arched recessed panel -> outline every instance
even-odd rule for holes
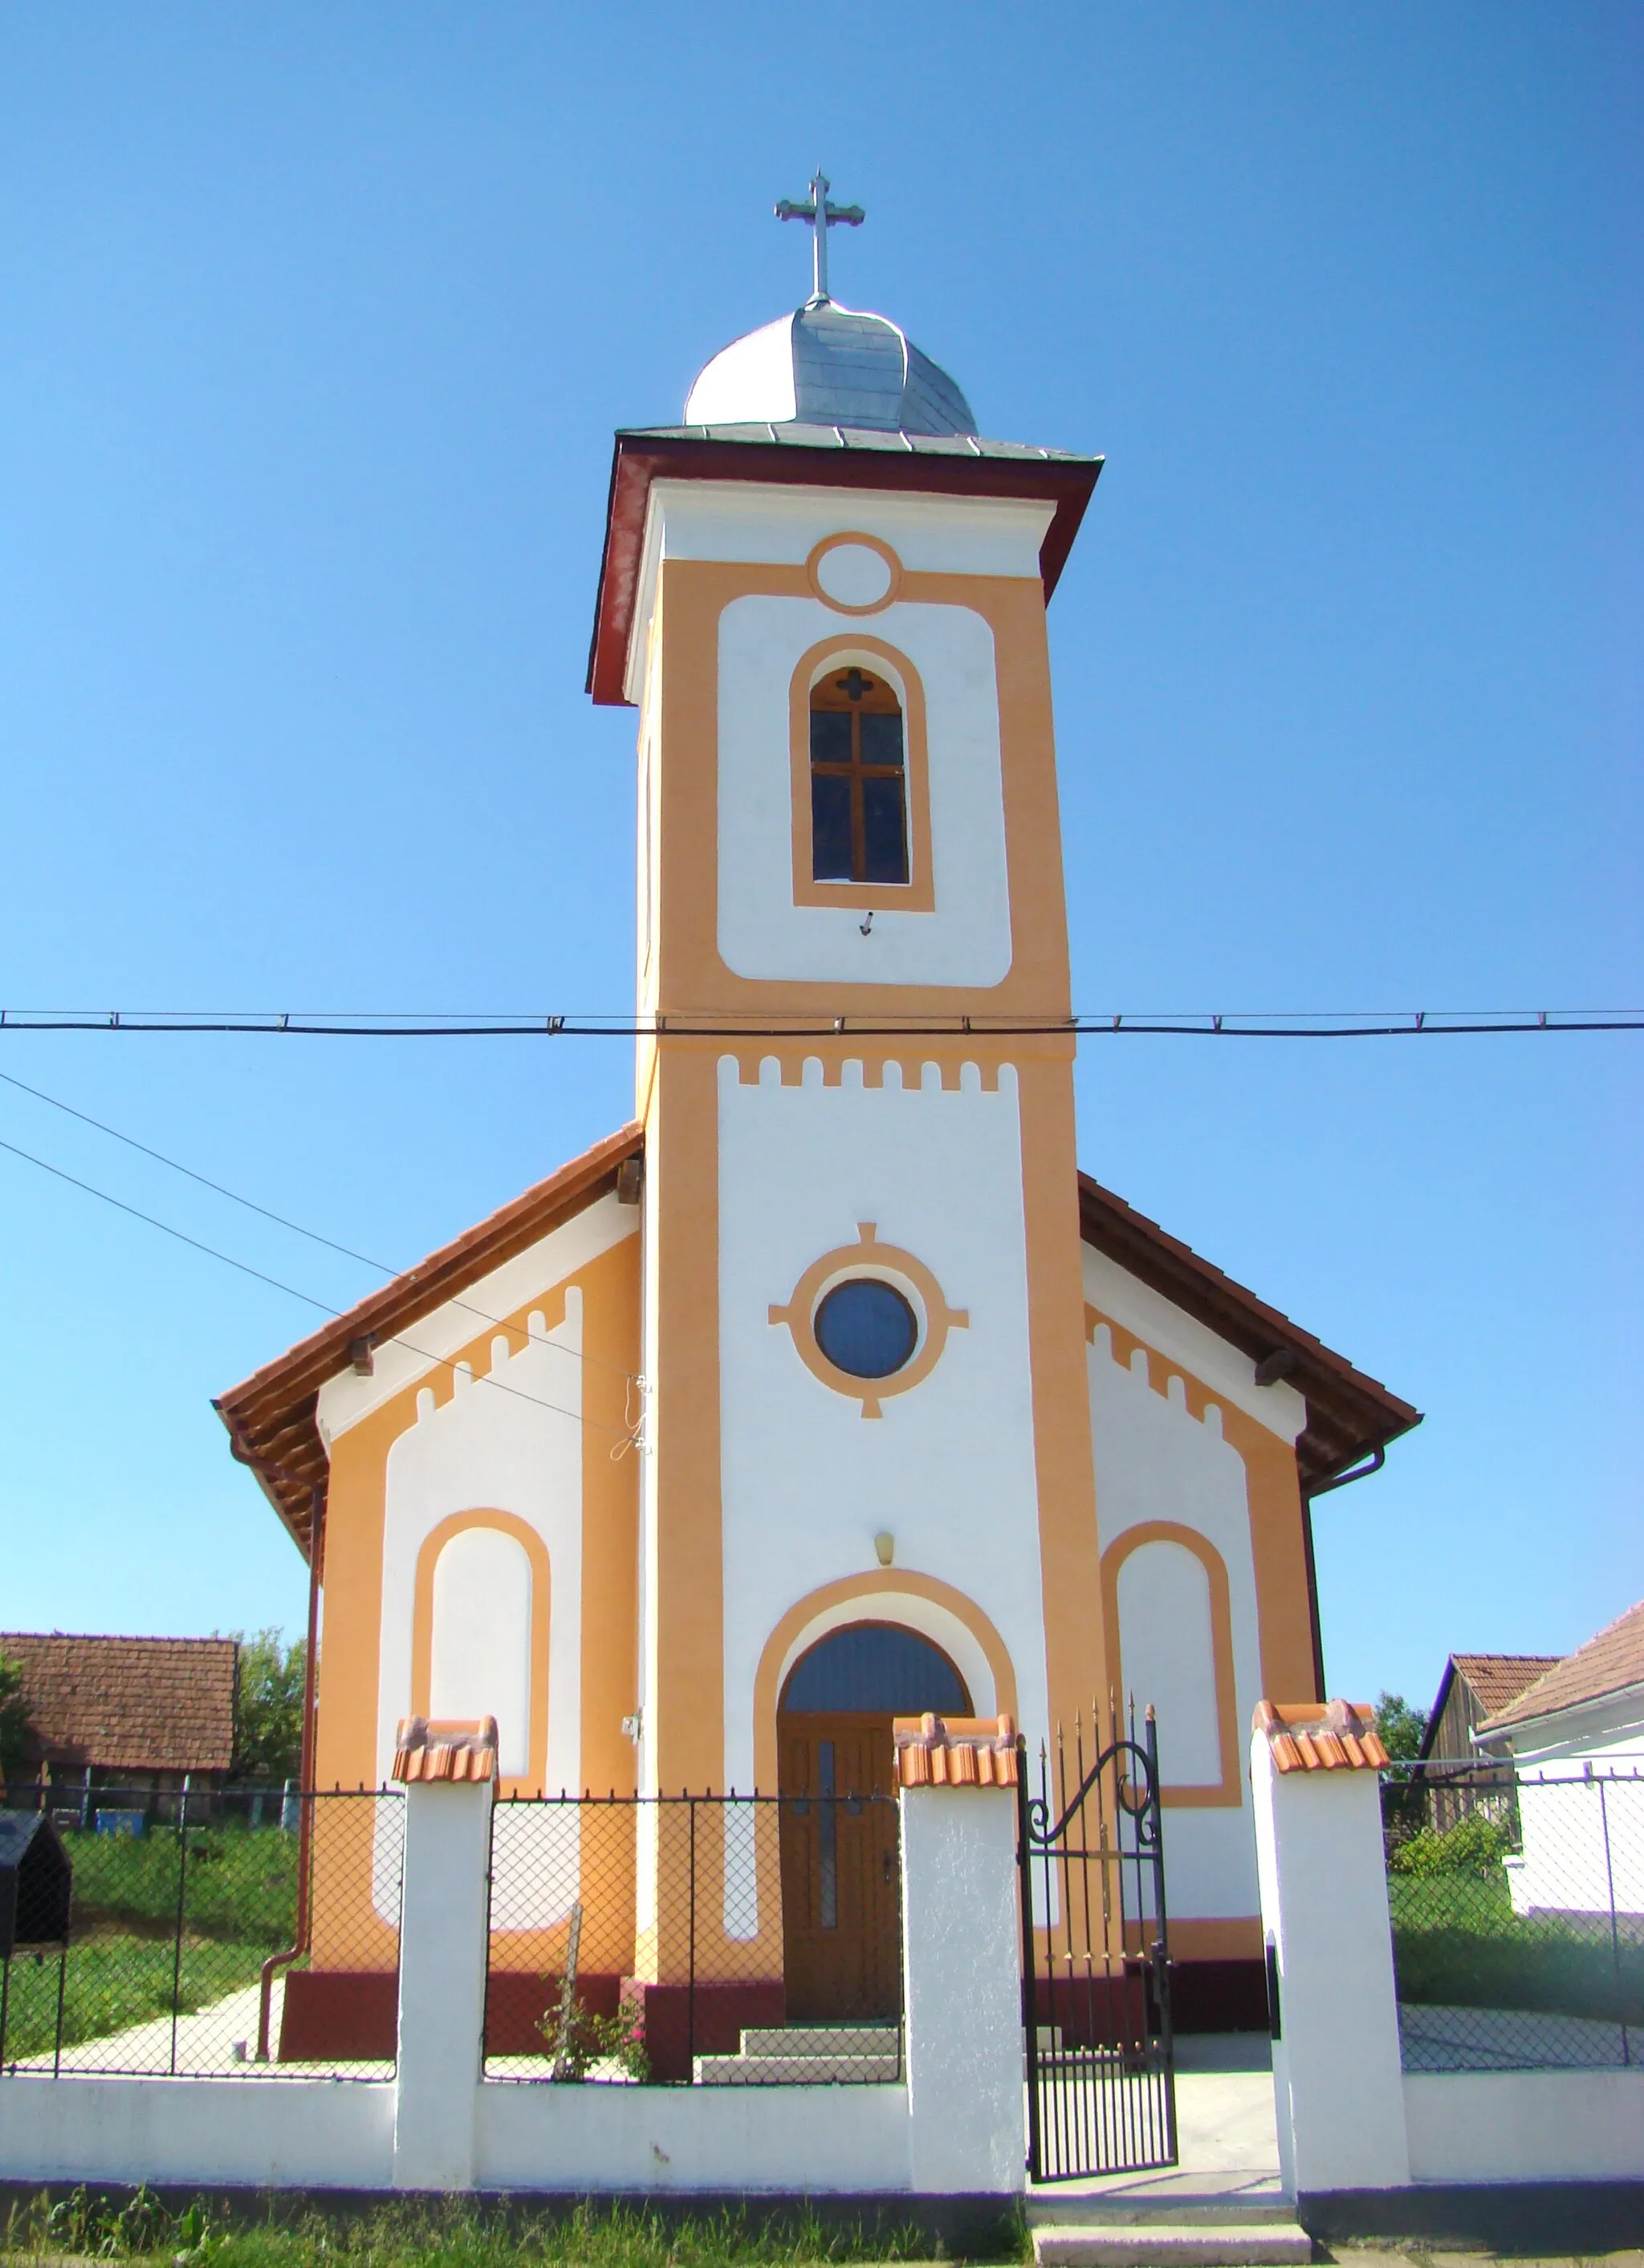
[[[528,1771],[531,1695],[532,1568],[526,1550],[515,1537],[496,1528],[476,1525],[458,1531],[441,1548],[433,1572],[429,1714],[466,1719],[490,1714],[498,1721],[498,1771],[506,1778]]]
[[[1124,1557],[1117,1574],[1118,1619],[1124,1684],[1139,1712],[1149,1703],[1157,1710],[1161,1783],[1166,1786],[1215,1786],[1222,1779],[1222,1745],[1217,1672],[1217,1650],[1209,1572],[1198,1554],[1173,1540],[1145,1543]]]
[[[968,1716],[971,1705],[962,1677],[947,1654],[923,1635],[896,1624],[859,1623],[830,1633],[800,1658],[788,1678],[779,1703],[783,1712],[869,1712],[910,1716],[928,1712]]]

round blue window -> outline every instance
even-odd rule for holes
[[[816,1311],[814,1324],[816,1341],[825,1357],[839,1370],[857,1378],[887,1378],[903,1367],[914,1354],[918,1336],[918,1319],[908,1300],[888,1283],[872,1278],[854,1278],[839,1284],[826,1294]]]

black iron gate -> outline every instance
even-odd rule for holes
[[[1083,1728],[1077,1723],[1071,1760],[1058,1727],[1054,1764],[1041,1745],[1038,1795],[1030,1794],[1025,1742],[1018,1777],[1019,1847],[1029,2171],[1035,2180],[1051,2181],[1172,2165],[1177,2154],[1170,1987],[1154,1713],[1149,1706],[1139,1742],[1133,1708],[1126,1728],[1110,1718],[1107,1744],[1101,1747],[1099,1719],[1091,1730],[1099,1752],[1087,1764]]]

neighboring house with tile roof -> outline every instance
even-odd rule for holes
[[[89,1770],[93,1786],[152,1792],[174,1791],[188,1774],[195,1786],[220,1785],[232,1769],[239,1648],[233,1639],[148,1638],[52,1633],[0,1633],[0,1655],[18,1663],[29,1721],[24,1769],[27,1776],[81,1782]]]
[[[1428,1789],[1432,1824],[1442,1832],[1488,1795],[1485,1809],[1499,1808],[1496,1790],[1510,1793],[1511,1771],[1485,1771],[1474,1741],[1478,1727],[1494,1712],[1505,1707],[1562,1658],[1559,1656],[1467,1653],[1449,1657],[1429,1717],[1419,1756],[1428,1767],[1423,1776]],[[1458,1762],[1468,1764],[1466,1776],[1447,1777],[1441,1764]]]
[[[1630,1934],[1644,1918],[1644,1601],[1639,1602],[1570,1654],[1551,1667],[1478,1727],[1484,1751],[1509,1757],[1515,1773],[1521,1830],[1520,1850],[1506,1862],[1514,1907],[1520,1915],[1556,1913],[1622,1918]]]
[[[837,1769],[893,1785],[895,1717],[1014,1719],[1033,1744],[1128,1696],[1156,1705],[1178,2019],[1267,2021],[1246,1732],[1257,1700],[1311,1701],[1322,1682],[1309,1514],[1323,1491],[1373,1471],[1419,1412],[1077,1167],[1070,976],[1045,606],[1101,473],[1100,460],[895,424],[912,394],[851,382],[844,429],[726,400],[760,361],[733,354],[716,379],[714,423],[617,434],[588,685],[597,703],[638,709],[636,1119],[221,1396],[218,1413],[324,1588],[313,1772],[320,1786],[381,1780],[402,1718],[497,1719],[502,1791],[816,1790]],[[828,1907],[816,1848],[785,1847],[782,1896],[758,1889],[754,1934],[705,1940],[695,1974],[765,1991],[790,1973],[784,1911]],[[623,1942],[660,1992],[682,1984],[658,1937],[660,1844],[643,1837],[622,1910],[595,1884],[582,1950]],[[850,1979],[893,1975],[894,1901],[870,1900],[846,1930],[829,1991],[793,2012],[807,2021],[868,2014]],[[375,1890],[365,1863],[316,1877],[313,1962],[293,1995],[318,1993],[336,1946],[365,1941]],[[559,1959],[548,1918],[496,1933],[504,1968],[542,1975]],[[500,1910],[531,1911],[527,1886],[502,1882]]]

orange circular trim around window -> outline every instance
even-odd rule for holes
[[[875,1223],[859,1223],[859,1242],[824,1253],[803,1272],[787,1304],[770,1306],[767,1318],[772,1326],[787,1325],[800,1359],[820,1381],[836,1392],[860,1402],[864,1419],[881,1418],[882,1398],[906,1392],[927,1377],[941,1356],[949,1329],[969,1328],[968,1310],[950,1309],[933,1272],[911,1253],[878,1241]],[[910,1295],[920,1328],[918,1342],[911,1358],[899,1371],[881,1379],[865,1380],[838,1368],[824,1353],[815,1335],[815,1320],[824,1294],[841,1281],[880,1276]]]
[[[899,595],[903,572],[902,563],[893,549],[878,538],[863,532],[849,531],[827,536],[812,548],[805,563],[805,574],[814,595],[832,611],[855,617],[872,615],[891,606]],[[866,604],[850,604],[829,594],[821,582],[819,571],[822,561],[833,550],[846,546],[863,547],[875,553],[884,561],[889,571],[889,582],[882,597]]]

